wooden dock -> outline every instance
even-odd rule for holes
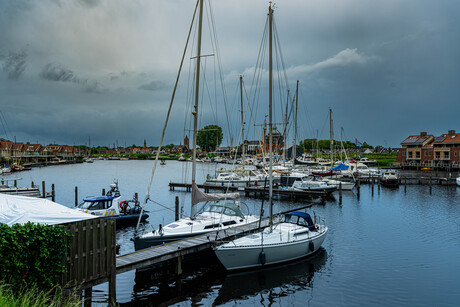
[[[206,193],[210,190],[214,190],[227,191],[227,190],[232,191],[239,191],[237,190],[243,191],[244,189],[245,188],[241,187],[222,185],[217,185],[201,184],[197,184],[198,188],[199,188],[203,189]],[[178,183],[170,182],[169,185],[170,190],[173,191],[177,188],[185,188],[187,192],[191,192],[191,187],[193,186],[189,183]]]
[[[260,228],[258,221],[247,225],[237,227],[233,227],[225,230],[215,231],[186,239],[165,244],[137,251],[129,254],[118,256],[116,259],[116,270],[117,274],[136,269],[158,264],[165,261],[173,259],[177,259],[178,263],[181,263],[182,257],[186,255],[204,251],[221,244],[238,236],[244,235],[251,232],[255,232],[268,226],[268,219],[265,219],[260,222]]]

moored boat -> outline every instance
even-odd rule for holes
[[[293,212],[284,215],[281,223],[275,225],[272,229],[267,228],[262,232],[246,236],[216,247],[214,251],[219,260],[227,270],[239,270],[265,266],[290,261],[311,255],[319,249],[326,236],[328,229],[325,224],[315,224],[312,220],[309,214],[302,212]]]
[[[118,187],[118,182],[116,181],[110,185],[110,189],[105,195],[88,197],[84,198],[82,203],[77,206],[77,209],[83,212],[98,216],[104,218],[115,218],[117,221],[117,228],[135,225],[141,216],[141,221],[145,221],[149,215],[145,213],[141,213],[141,209],[139,201],[135,198],[132,200],[121,200],[121,196]]]
[[[383,186],[390,187],[398,187],[400,182],[399,175],[397,171],[393,170],[385,170],[381,175],[379,180],[381,185]]]

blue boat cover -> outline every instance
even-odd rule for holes
[[[85,201],[90,202],[103,201],[107,201],[112,200],[118,197],[108,196],[97,196],[95,197],[89,197],[82,199]]]
[[[315,226],[311,217],[308,213],[300,212],[291,212],[286,214],[287,215],[292,215],[304,218],[307,222],[308,227],[310,231],[316,231],[316,230]]]
[[[342,163],[333,168],[333,170],[348,170],[349,168],[350,167]]]

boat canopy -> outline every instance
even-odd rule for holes
[[[208,201],[229,200],[234,200],[239,198],[239,194],[238,192],[234,193],[205,193],[200,190],[197,186],[195,182],[192,185],[192,205],[199,204],[197,203]]]
[[[56,224],[62,224],[96,218],[98,217],[96,216],[79,211],[59,204],[47,199],[13,195],[1,194],[0,192],[0,222],[8,225],[19,224],[24,224],[28,222],[51,225]]]
[[[294,216],[296,216],[303,219],[307,222],[307,227],[308,227],[310,231],[316,231],[316,228],[313,221],[311,217],[308,213],[300,212],[291,212],[286,214],[285,215],[286,219],[288,219]]]
[[[233,202],[227,202],[223,201],[225,202],[217,202],[209,204],[205,209],[206,211],[211,212],[223,213],[227,215],[233,216],[237,216],[243,219],[245,218],[245,217],[241,211],[241,209]]]
[[[342,170],[348,170],[349,168],[349,166],[342,163],[338,165],[331,170],[337,170],[335,171]]]
[[[88,202],[106,201],[109,201],[114,199],[118,197],[110,196],[97,196],[95,197],[87,197],[83,199],[83,201]]]

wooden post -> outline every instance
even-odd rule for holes
[[[84,289],[84,307],[91,307],[92,303],[92,287],[91,287]]]
[[[342,182],[340,182],[339,185],[339,204],[342,204]]]
[[[404,192],[407,192],[407,178],[404,178]]]
[[[78,188],[79,187],[75,186],[75,207],[79,206],[78,205]]]
[[[17,180],[14,180],[14,187],[17,187]]]
[[[357,184],[357,197],[359,201],[360,195],[360,180],[358,177]]]
[[[116,226],[114,218],[112,222],[108,228],[107,235],[111,236],[111,243],[108,247],[108,254],[109,274],[109,306],[116,306],[116,256],[115,258],[116,252],[116,244],[115,240],[116,234],[115,235]]]
[[[432,193],[432,178],[430,174],[429,181],[429,190],[431,196]]]
[[[2,177],[1,184],[4,185],[4,179]]]
[[[34,182],[32,180],[31,185],[32,189],[34,186]]]
[[[105,188],[103,188],[102,191],[102,196],[105,196],[106,192],[105,194]]]
[[[177,258],[176,271],[176,275],[178,276],[182,275],[183,272],[182,267],[182,260],[183,256],[180,254]]]
[[[380,188],[381,184],[380,186],[380,180],[378,180],[378,194],[380,194]]]
[[[175,201],[175,221],[179,220],[179,198],[180,197],[176,196]]]
[[[46,181],[42,181],[42,192],[43,198],[46,198],[45,182]]]
[[[51,196],[53,203],[55,200],[55,186],[53,183],[51,187],[52,193],[51,191]]]

